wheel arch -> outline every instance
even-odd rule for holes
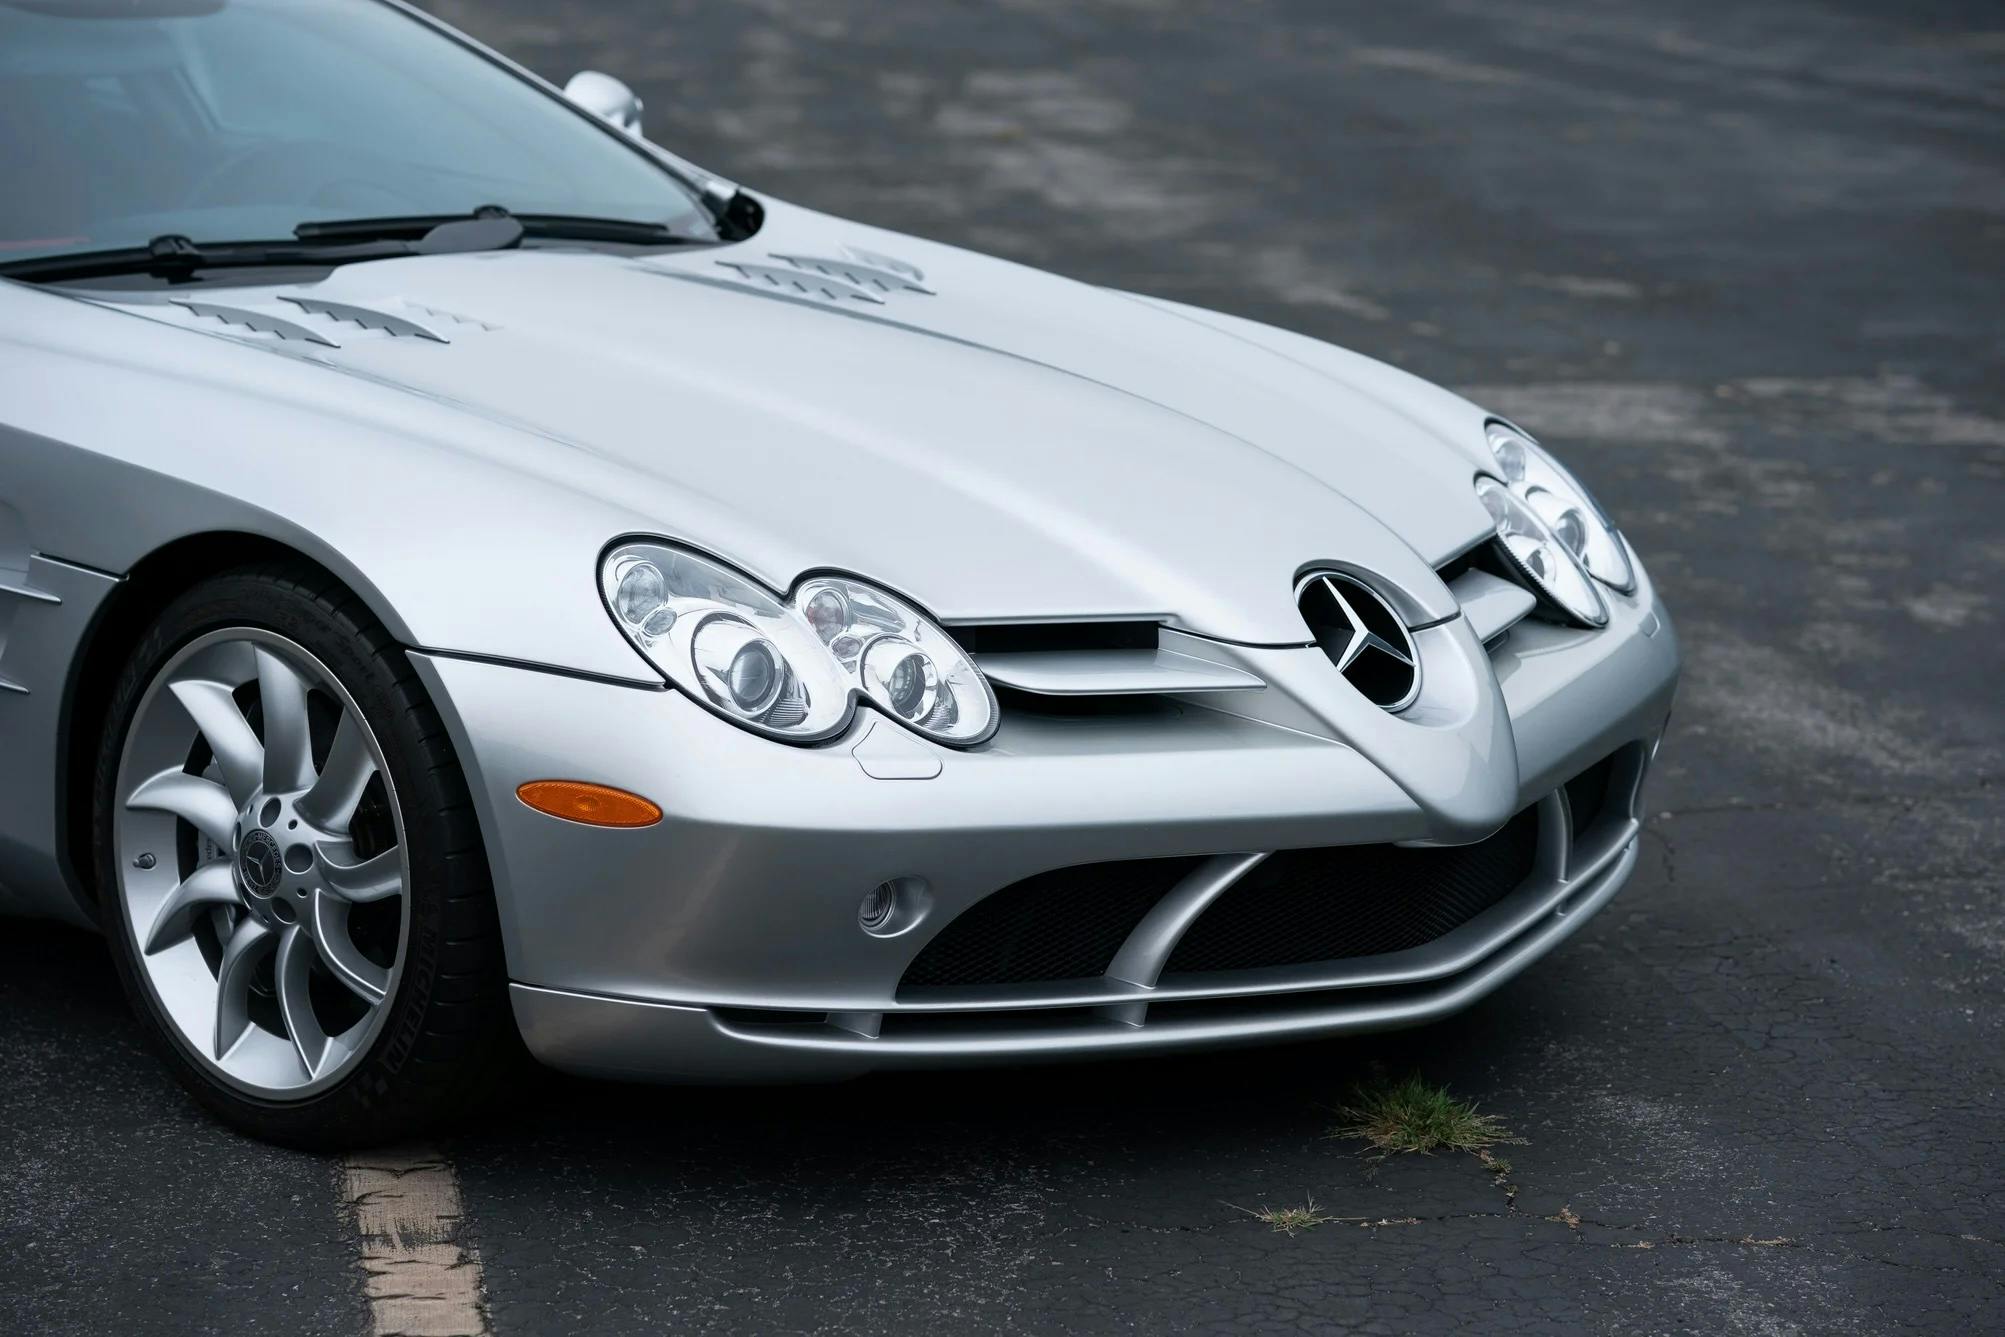
[[[94,758],[116,681],[130,653],[159,613],[182,593],[223,572],[246,567],[291,567],[332,582],[358,597],[394,635],[400,624],[377,591],[361,586],[300,548],[267,535],[237,530],[214,530],[183,535],[157,546],[131,565],[98,607],[80,641],[66,686],[59,719],[57,848],[64,875],[85,914],[95,919],[99,901],[91,845]]]

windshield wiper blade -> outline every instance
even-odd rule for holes
[[[315,238],[270,241],[196,242],[178,233],[154,237],[145,247],[113,248],[0,263],[0,275],[34,282],[140,273],[168,279],[187,279],[200,269],[335,265],[394,257],[506,249],[519,244],[525,232],[518,222],[505,217],[453,218],[421,230],[413,240],[389,238],[332,244]]]
[[[673,245],[706,244],[708,239],[677,232],[666,224],[653,221],[552,213],[517,213],[498,205],[485,205],[466,215],[427,215],[305,222],[293,230],[301,240],[368,239],[390,239],[416,236],[449,223],[471,219],[508,219],[520,224],[526,237],[542,239],[596,241],[646,245]]]

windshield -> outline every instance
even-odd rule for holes
[[[363,217],[464,214],[493,203],[519,213],[554,213],[657,222],[694,237],[714,237],[710,218],[689,189],[622,136],[426,25],[376,0],[0,0],[0,261],[143,245],[164,233],[211,241],[287,238],[300,223]]]

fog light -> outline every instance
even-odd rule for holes
[[[894,882],[886,882],[878,885],[865,895],[860,904],[858,914],[859,925],[867,932],[880,933],[890,924],[897,909],[898,889]]]

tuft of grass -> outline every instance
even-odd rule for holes
[[[1291,1237],[1300,1232],[1325,1224],[1334,1219],[1322,1210],[1311,1195],[1303,1206],[1270,1207],[1263,1204],[1259,1209],[1235,1208],[1267,1225],[1274,1231]]]
[[[1416,1074],[1396,1080],[1377,1076],[1353,1088],[1349,1102],[1337,1110],[1341,1122],[1329,1132],[1332,1137],[1366,1139],[1383,1157],[1398,1153],[1430,1153],[1443,1150],[1482,1154],[1490,1147],[1520,1141],[1493,1116],[1481,1114],[1473,1104],[1450,1096],[1445,1087],[1425,1081]]]

